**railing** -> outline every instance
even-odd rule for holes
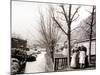
[[[63,70],[67,68],[67,57],[58,57],[57,59],[57,56],[54,60],[55,66],[54,67],[54,71],[56,71]],[[91,55],[91,64],[93,65],[89,66],[88,61],[88,56],[87,56],[85,61],[85,65],[86,69],[88,67],[95,67],[96,65],[96,55]],[[76,66],[79,67],[79,65]]]
[[[59,71],[57,70],[63,69],[67,67],[67,57],[62,57],[64,58],[55,58],[55,62],[54,71]]]

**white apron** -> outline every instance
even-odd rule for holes
[[[71,61],[71,67],[76,67],[76,59],[77,53],[75,53],[77,52],[73,53]]]
[[[80,51],[79,59],[79,63],[84,64],[85,64],[85,59],[86,55],[85,51]]]

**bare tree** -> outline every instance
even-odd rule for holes
[[[61,32],[64,32],[68,39],[68,67],[70,67],[70,62],[71,48],[71,26],[73,21],[77,20],[78,16],[79,18],[78,11],[80,7],[77,7],[72,15],[72,5],[70,4],[69,3],[68,8],[63,5],[60,5],[60,7],[62,10],[63,11],[59,13],[63,14],[64,18],[63,20],[67,23],[66,24],[67,28],[66,26],[67,32],[66,31],[65,29],[64,31],[63,25],[59,22],[55,16],[53,16],[53,20],[57,23],[58,27],[63,31]],[[68,10],[69,11],[66,10],[67,8]]]
[[[89,29],[87,29],[82,26],[81,27],[83,30],[84,28],[84,32],[85,30],[89,38],[89,50],[88,61],[90,65],[91,63],[91,50],[92,40],[93,36],[92,38],[93,34],[93,32],[96,33],[93,31],[93,27],[96,23],[96,9],[95,11],[96,7],[94,6],[93,6],[91,11],[87,11],[90,13],[89,19],[88,17],[88,20],[85,20],[85,24],[89,27],[86,27]]]
[[[39,32],[41,36],[39,37],[41,37],[38,41],[39,44],[43,46],[41,47],[45,47],[48,55],[52,58],[52,61],[54,61],[54,52],[56,44],[59,40],[60,39],[60,35],[58,34],[60,34],[57,27],[56,26],[53,20],[52,21],[52,17],[53,13],[52,12],[53,8],[51,7],[48,12],[49,12],[48,17],[44,17],[44,16],[40,11],[40,23],[39,21],[40,28]]]

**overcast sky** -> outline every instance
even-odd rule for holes
[[[39,10],[41,10],[43,14],[44,13],[46,16],[46,9],[48,9],[48,4],[46,3],[38,3],[28,2],[24,2],[12,1],[12,33],[16,34],[22,37],[22,38],[27,39],[31,41],[36,39],[36,41],[39,37],[38,38],[39,23],[38,24],[39,20]],[[80,10],[79,11],[79,15],[80,15],[78,19],[73,23],[72,28],[73,28],[79,25],[80,21],[81,21],[90,15],[89,14],[87,11],[88,10],[90,11],[91,10],[91,6],[81,6]],[[54,5],[52,6],[57,6],[55,5]]]

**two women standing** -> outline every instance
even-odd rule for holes
[[[73,68],[78,68],[80,65],[80,68],[85,68],[85,65],[86,53],[87,50],[86,47],[85,48],[82,44],[81,46],[75,46],[72,51],[71,62],[70,66]]]

